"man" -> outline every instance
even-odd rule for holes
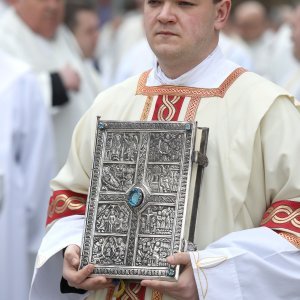
[[[256,1],[244,1],[236,7],[234,11],[233,18],[234,24],[237,32],[246,43],[251,53],[254,64],[254,70],[259,74],[264,76],[268,75],[270,71],[270,67],[269,60],[272,53],[272,49],[273,45],[272,43],[274,34],[268,27],[268,18],[266,9],[260,2]]]
[[[99,25],[100,21],[96,11],[96,7],[88,2],[80,2],[71,0],[67,2],[66,8],[65,19],[65,23],[74,35],[82,52],[82,56],[85,58],[94,58],[99,35]]]
[[[219,32],[224,26],[230,10],[231,0],[199,0],[184,2],[171,0],[155,1],[145,1],[144,18],[147,38],[159,62],[152,71],[130,79],[102,93],[91,108],[83,117],[75,129],[70,154],[64,167],[52,182],[53,195],[49,203],[54,213],[48,214],[48,231],[39,252],[36,273],[33,281],[31,299],[84,299],[77,292],[98,290],[96,296],[91,293],[90,299],[195,299],[299,299],[299,280],[300,252],[299,211],[300,189],[299,158],[300,138],[292,133],[300,124],[300,117],[286,91],[255,74],[240,68],[232,62],[225,60],[217,45]],[[149,280],[112,287],[113,281],[102,276],[88,277],[94,268],[91,264],[78,271],[80,246],[84,221],[85,202],[90,180],[89,176],[92,165],[96,115],[100,115],[105,120],[197,120],[199,126],[208,127],[210,131],[207,153],[209,164],[204,173],[194,239],[200,251],[176,254],[166,259],[171,265],[182,265],[182,271],[177,282]],[[77,205],[77,211],[66,209],[62,211],[55,205],[59,198]]]
[[[143,21],[142,10],[143,0],[134,0],[130,1],[120,1],[120,7],[123,12],[122,16],[115,16],[111,21],[106,23],[101,29],[100,39],[98,47],[98,56],[101,57],[101,65],[103,69],[103,76],[104,84],[107,88],[114,84],[117,70],[124,56],[131,51],[132,47],[140,40],[144,37]]]
[[[291,65],[289,69],[285,72],[279,73],[280,77],[276,78],[278,83],[286,88],[290,92],[294,94],[296,98],[296,104],[300,105],[299,98],[300,100],[300,86],[299,82],[300,78],[300,63],[299,65],[300,59],[300,4],[295,6],[293,17],[291,19],[291,29],[289,32],[292,37],[290,43],[290,47],[286,47],[284,55],[284,60],[280,63],[283,68],[282,63],[286,64],[288,62],[292,59],[293,65],[289,64],[287,65]]]
[[[269,70],[268,78],[274,82],[284,87],[295,96],[297,96],[297,94],[287,86],[285,81],[289,75],[291,75],[297,67],[297,61],[293,54],[293,42],[291,38],[292,34],[291,25],[295,11],[295,5],[290,5],[290,13],[285,5],[281,5],[277,7],[278,20],[277,21],[279,26],[274,35],[272,46],[273,44],[272,51],[269,62],[271,67]],[[274,9],[276,14],[276,6]],[[278,21],[281,19],[281,22]]]
[[[54,174],[54,156],[52,130],[51,122],[40,91],[38,83],[28,66],[21,62],[16,60],[4,53],[0,52],[0,103],[1,107],[0,114],[0,138],[1,142],[0,153],[0,238],[1,242],[0,253],[0,262],[2,270],[0,274],[1,299],[22,300],[28,299],[31,278],[34,266],[34,260],[42,238],[45,232],[43,228],[45,218],[47,211],[47,199],[50,194],[49,181]]]
[[[20,0],[1,18],[0,25],[0,48],[29,64],[35,70],[39,77],[46,103],[49,107],[53,107],[53,120],[55,132],[56,150],[58,162],[58,167],[62,165],[66,158],[70,142],[72,132],[75,125],[80,117],[90,105],[99,91],[100,85],[96,84],[90,79],[90,75],[83,64],[79,52],[78,45],[74,42],[74,38],[70,33],[61,23],[64,13],[64,1],[60,0],[48,0],[44,1],[34,0]]]
[[[96,8],[92,3],[86,2],[81,2],[70,0],[66,2],[66,9],[65,18],[64,22],[73,34],[80,48],[83,61],[96,85],[97,83],[100,87],[101,80],[100,75],[99,63],[99,59],[96,55],[96,47],[98,42],[99,34],[99,25],[100,21],[97,13]]]
[[[7,1],[0,1],[0,15],[1,15],[5,12],[8,7],[7,3],[5,2]]]

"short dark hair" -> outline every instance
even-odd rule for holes
[[[65,13],[64,22],[71,31],[73,31],[77,24],[77,13],[81,11],[92,11],[97,13],[97,9],[96,5],[94,1],[82,0],[69,0],[66,2]]]

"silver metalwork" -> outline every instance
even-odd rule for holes
[[[203,153],[199,151],[194,151],[192,155],[192,158],[193,162],[194,162],[201,166],[206,167],[207,167],[208,164],[208,160],[207,156]]]
[[[134,279],[157,278],[167,280],[177,280],[179,275],[179,267],[171,266],[166,262],[166,257],[180,251],[184,248],[183,236],[189,184],[191,174],[196,128],[196,123],[190,122],[129,122],[103,121],[98,118],[95,145],[94,159],[87,205],[84,235],[82,243],[80,269],[90,263],[95,264],[94,275],[103,275],[113,278],[127,278]]]
[[[197,250],[197,246],[193,243],[187,240],[183,240],[183,246],[182,251],[184,252],[191,251],[195,251]]]

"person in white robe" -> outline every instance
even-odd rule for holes
[[[274,35],[273,31],[269,29],[268,24],[268,20],[267,13],[266,9],[262,3],[258,1],[251,1],[244,1],[238,4],[235,8],[233,15],[233,23],[238,34],[243,40],[249,48],[252,58],[254,68],[253,70],[259,74],[268,78],[270,71],[271,66],[270,63],[270,58],[272,54],[273,48],[273,41]]]
[[[1,0],[0,3],[0,16],[5,12],[8,7],[8,5],[5,0]]]
[[[114,76],[113,80],[114,84],[119,83],[132,76],[137,75],[141,73],[154,67],[156,60],[155,56],[148,43],[146,37],[143,37],[125,54],[119,64]]]
[[[246,44],[242,43],[224,32],[220,32],[219,43],[219,45],[226,58],[241,66],[250,71],[254,71],[254,64],[252,56]]]
[[[1,143],[0,150],[0,238],[1,242],[0,253],[1,270],[0,275],[0,289],[1,299],[21,300],[28,300],[30,284],[34,266],[35,257],[45,231],[44,226],[47,213],[47,199],[50,194],[49,182],[54,174],[54,145],[51,119],[42,97],[38,82],[28,65],[14,59],[1,51],[0,56],[0,107],[0,139]]]
[[[101,88],[101,83],[96,83],[91,77],[90,73],[84,65],[81,57],[79,48],[70,32],[65,26],[61,25],[64,11],[64,1],[57,1],[52,5],[50,1],[28,0],[19,1],[2,16],[0,22],[0,48],[14,56],[24,61],[30,65],[38,75],[45,101],[52,111],[56,146],[57,168],[61,167],[66,158],[70,143],[72,132],[76,123],[91,104]]]
[[[231,6],[231,0],[206,0],[183,5],[171,0],[145,2],[144,19],[148,41],[159,61],[152,70],[131,78],[100,94],[93,105],[76,126],[68,159],[65,165],[51,183],[53,194],[50,199],[47,231],[38,254],[31,292],[31,299],[131,299],[214,299],[299,299],[300,238],[300,186],[299,159],[300,139],[292,130],[300,125],[300,116],[293,103],[293,97],[284,89],[254,73],[249,72],[230,61],[225,59],[218,45],[219,32],[225,25]],[[198,126],[210,128],[207,152],[209,163],[204,173],[199,202],[194,240],[200,251],[182,252],[171,255],[166,261],[173,265],[181,264],[183,270],[177,282],[146,280],[132,284],[127,281],[125,289],[103,276],[89,277],[93,272],[94,265],[88,265],[79,270],[80,250],[84,224],[85,205],[89,187],[93,158],[96,116],[106,120],[188,121],[197,120]],[[70,206],[60,211],[58,204],[61,198]]]
[[[98,59],[96,56],[96,49],[99,38],[99,32],[100,20],[95,5],[89,2],[68,1],[66,5],[66,11],[65,15],[64,22],[73,34],[78,45],[80,49],[82,59],[84,64],[87,69],[90,76],[90,80],[93,81],[95,86],[102,87],[102,82],[101,73]]]
[[[143,26],[142,5],[142,0],[135,0],[135,9],[129,10],[121,16],[113,19],[102,27],[100,33],[99,44],[97,48],[98,57],[103,71],[103,79],[105,87],[109,87],[115,83],[116,73],[125,56],[130,53],[133,48],[145,35]]]
[[[293,54],[293,46],[291,24],[287,23],[282,25],[275,35],[272,44],[273,44],[273,48],[272,52],[270,56],[270,64],[272,67],[269,71],[268,78],[277,84],[281,85],[294,94],[294,90],[289,89],[287,85],[286,86],[287,76],[291,75],[297,68],[298,63],[296,59]]]
[[[300,50],[300,23],[299,19],[300,15],[300,4],[296,5],[292,18],[290,26],[287,25],[283,26],[279,33],[278,40],[278,45],[280,44],[276,50],[273,57],[275,70],[274,68],[273,79],[274,81],[287,89],[291,93],[296,97],[295,102],[298,107],[300,107]]]

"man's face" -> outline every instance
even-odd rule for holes
[[[54,36],[57,29],[63,18],[64,12],[64,0],[19,0],[16,5],[17,12],[21,17],[26,24],[35,32],[46,38],[51,38]]]
[[[77,40],[79,45],[82,50],[85,57],[90,58],[94,56],[99,34],[99,20],[98,15],[94,12],[86,10],[83,10],[77,13],[76,19],[77,23],[74,29],[74,34]]]
[[[293,52],[296,59],[300,61],[300,6],[298,6],[297,9],[296,9],[293,17],[291,27],[292,25],[292,34],[293,48]]]
[[[258,39],[262,36],[266,29],[266,20],[263,15],[255,14],[249,14],[242,17],[237,17],[235,20],[235,24],[239,34],[246,42],[252,42],[257,40]]]
[[[211,0],[189,0],[185,1],[171,0],[145,0],[144,9],[144,21],[147,38],[152,49],[158,58],[161,67],[169,65],[176,64],[179,69],[182,65],[184,72],[196,65],[209,55],[216,46],[218,41],[218,31],[226,24],[220,20],[229,12],[231,0],[223,0],[216,4]],[[221,5],[224,9],[225,2],[225,9],[220,10]]]

